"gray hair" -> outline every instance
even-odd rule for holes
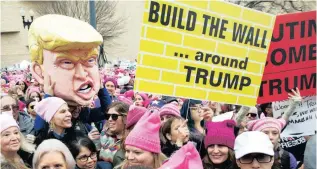
[[[62,153],[65,159],[67,165],[67,169],[74,169],[76,163],[71,153],[66,145],[60,141],[56,139],[47,139],[49,140],[45,140],[39,145],[34,154],[33,161],[33,168],[36,169],[38,167],[40,160],[44,154],[51,152],[58,152]]]

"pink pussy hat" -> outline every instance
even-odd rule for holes
[[[146,108],[138,106],[132,105],[129,107],[129,111],[127,115],[127,121],[126,128],[129,128],[137,123],[140,119],[145,113],[147,110]]]
[[[14,119],[12,115],[4,114],[0,114],[0,133],[1,133],[5,130],[11,127],[17,127],[19,130],[19,127],[17,123]]]
[[[155,153],[160,153],[161,151],[159,133],[160,125],[161,121],[160,119],[159,112],[156,110],[151,110],[153,111],[148,111],[142,116],[133,129],[129,134],[126,139],[125,141],[125,145],[133,146],[141,149],[147,151]]]
[[[247,124],[247,127],[249,131],[261,131],[266,128],[274,128],[278,129],[279,133],[283,129],[286,124],[286,121],[283,119],[278,119],[270,117],[266,117],[256,120],[249,121]]]
[[[203,169],[202,161],[198,152],[196,149],[196,148],[192,142],[188,142],[187,144],[183,146],[172,155],[167,162],[166,162],[158,169]]]
[[[160,116],[166,115],[170,115],[174,116],[181,117],[180,114],[180,112],[179,108],[176,103],[170,103],[165,105],[159,110]]]
[[[43,119],[47,122],[50,122],[53,117],[58,110],[63,104],[67,104],[63,99],[56,97],[49,97],[45,99],[36,104],[35,109],[34,109],[37,114]]]

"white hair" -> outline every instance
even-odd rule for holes
[[[37,148],[34,154],[33,161],[33,168],[36,169],[37,169],[39,163],[43,155],[50,152],[54,152],[54,151],[62,153],[65,159],[67,165],[67,169],[74,169],[76,164],[76,163],[71,153],[66,145],[60,141],[56,139],[47,139],[49,140],[44,140]]]

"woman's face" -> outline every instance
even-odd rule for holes
[[[125,158],[127,159],[128,163],[129,166],[133,166],[137,165],[150,167],[154,167],[154,157],[152,153],[148,151],[145,151],[139,148],[132,146],[126,145],[126,149]]]
[[[140,95],[136,94],[135,97],[135,104],[136,106],[140,106],[143,107],[143,101],[144,101],[142,97]]]
[[[64,155],[60,152],[55,151],[51,151],[51,152],[46,153],[41,157],[37,168],[35,169],[50,169],[52,168],[57,169],[67,169],[67,166],[66,161]]]
[[[193,120],[194,121],[200,121],[204,119],[202,118],[204,117],[200,116],[201,110],[200,106],[202,105],[198,104],[195,104],[197,105],[194,105],[190,107],[191,117]]]
[[[67,104],[63,104],[58,110],[55,114],[52,119],[52,121],[55,125],[56,126],[60,127],[61,128],[70,128],[72,125],[71,118],[72,116],[70,112],[69,111]]]
[[[170,137],[170,141],[174,143],[176,143],[178,138],[181,138],[182,136],[182,135],[179,131],[180,126],[181,127],[183,127],[185,126],[182,126],[183,122],[184,121],[180,119],[176,119],[172,122],[171,126]],[[184,141],[185,142],[187,142],[189,138],[188,136]],[[185,127],[187,128],[188,128],[187,125]]]
[[[87,148],[82,146],[80,149],[80,153],[77,155],[76,159],[76,163],[78,167],[78,168],[83,169],[95,169],[97,162],[97,152],[92,152]]]
[[[36,92],[32,92],[30,95],[30,99],[33,99],[39,102],[40,100],[40,95]]]
[[[113,82],[109,81],[105,83],[105,87],[110,94],[113,95],[114,95],[115,91],[115,86]]]
[[[227,146],[219,145],[213,145],[209,146],[207,150],[208,152],[208,156],[212,163],[215,164],[221,164],[228,159],[229,149]]]
[[[36,112],[35,112],[34,108],[37,102],[35,101],[33,102],[31,102],[27,108],[27,111],[30,115],[35,117],[36,116]]]
[[[123,132],[125,128],[124,122],[123,120],[123,116],[117,116],[121,114],[119,113],[115,110],[115,107],[112,108],[110,108],[107,114],[109,118],[107,122],[108,124],[109,129],[108,127],[109,132],[113,133],[114,134],[119,134]]]
[[[24,83],[22,82],[20,82],[18,83],[21,88],[22,91],[24,91],[25,87],[26,87]]]
[[[262,132],[269,136],[270,140],[274,146],[275,147],[278,145],[280,133],[278,129],[271,127],[267,128],[266,128],[261,131]]]
[[[20,138],[19,129],[16,127],[11,127],[1,132],[1,152],[17,152],[20,148]]]

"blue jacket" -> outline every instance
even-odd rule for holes
[[[81,111],[79,118],[80,121],[84,123],[86,123],[97,122],[105,119],[106,110],[107,108],[111,103],[112,102],[107,90],[105,88],[98,90],[98,96],[100,100],[100,103],[101,107],[92,109],[87,107],[84,107]],[[41,117],[37,115],[34,124],[34,128],[36,133],[37,133],[42,129],[45,127],[46,123]],[[51,96],[46,94],[44,98],[51,97]]]
[[[35,134],[34,127],[34,122],[33,120],[27,113],[23,112],[19,112],[18,120],[18,124],[20,128],[21,133],[25,136],[29,134],[35,135],[33,134]]]

